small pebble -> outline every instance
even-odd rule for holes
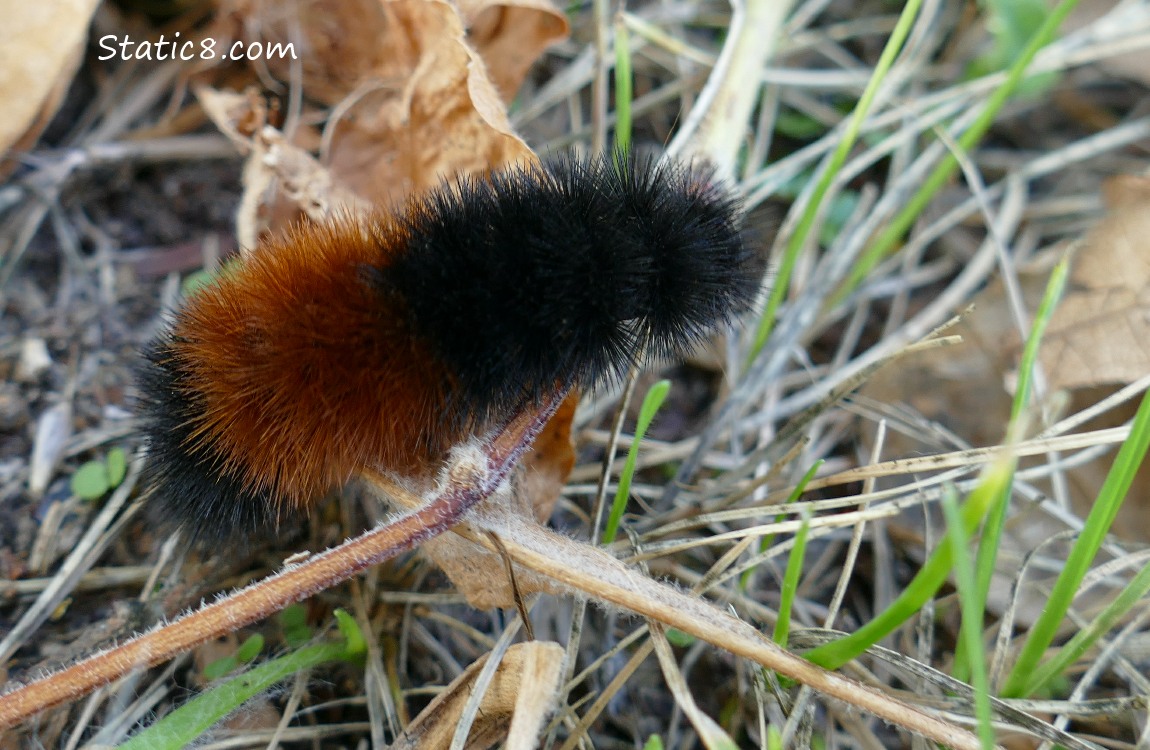
[[[31,337],[23,340],[20,355],[15,372],[16,379],[22,382],[29,383],[37,382],[42,374],[47,371],[53,362],[44,339],[37,337]]]

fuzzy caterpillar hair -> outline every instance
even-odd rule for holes
[[[259,245],[250,255],[227,266],[213,284],[192,296],[164,332],[147,347],[139,378],[150,462],[147,477],[165,517],[189,525],[194,536],[227,537],[266,530],[370,466],[409,476],[430,476],[454,444],[499,422],[554,389],[620,377],[642,354],[673,355],[752,305],[763,272],[762,259],[745,243],[739,222],[740,204],[705,171],[622,156],[585,162],[566,160],[494,173],[487,179],[464,179],[414,199],[400,212],[301,224]]]

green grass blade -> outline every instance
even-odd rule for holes
[[[935,594],[947,579],[953,566],[954,554],[951,541],[948,537],[934,551],[918,573],[888,608],[857,630],[841,639],[812,649],[804,656],[814,663],[829,669],[836,669],[859,655],[914,616]],[[995,500],[1012,480],[1016,461],[1013,457],[1004,457],[985,469],[980,482],[970,494],[961,511],[963,528],[968,536],[977,529]]]
[[[1150,563],[1148,563],[1122,591],[1117,598],[1083,629],[1078,631],[1058,652],[1054,657],[1040,665],[1033,673],[1022,691],[1023,695],[1033,695],[1044,689],[1049,683],[1058,677],[1079,658],[1150,592]]]
[[[810,517],[809,508],[803,507],[801,517],[802,522],[795,536],[795,542],[790,553],[780,595],[779,615],[775,627],[773,637],[776,643],[785,648],[787,644],[792,610],[802,570],[809,527]]]
[[[1058,628],[1093,560],[1112,524],[1150,445],[1150,391],[1144,396],[1134,419],[1129,437],[1122,445],[1078,537],[1038,619],[1032,627],[1015,664],[1004,685],[1003,696],[1010,698],[1026,696],[1039,662],[1057,634]]]
[[[351,616],[340,610],[336,612],[343,639],[339,642],[325,643],[303,648],[267,662],[212,688],[169,714],[120,746],[120,750],[180,750],[188,745],[219,721],[238,708],[245,702],[295,673],[335,660],[352,658],[364,652],[365,648],[363,637]]]
[[[1006,439],[1008,443],[1013,443],[1021,439],[1022,417],[1028,405],[1033,387],[1034,374],[1041,342],[1046,329],[1065,288],[1069,270],[1069,257],[1063,257],[1053,270],[1036,313],[1034,322],[1024,348],[1019,367],[1019,378],[1011,410],[1008,432]]]
[[[632,113],[633,85],[631,53],[627,28],[621,19],[616,21],[614,31],[615,67],[614,65],[616,122],[615,129],[615,154],[625,153],[630,150],[632,138]]]
[[[905,207],[877,237],[855,266],[834,302],[840,302],[852,290],[858,286],[881,260],[891,253],[939,190],[952,178],[959,168],[959,163],[953,154],[947,153],[919,190],[910,199]],[[971,151],[985,134],[1006,102],[1015,94],[1025,77],[1026,70],[1039,51],[1051,41],[1062,22],[1077,5],[1079,0],[1063,0],[1049,14],[1019,56],[1015,59],[1003,84],[991,94],[984,107],[972,125],[957,138],[958,147],[964,151]]]
[[[1019,367],[1019,377],[1013,401],[1005,439],[1007,444],[1013,444],[1022,438],[1023,418],[1030,400],[1040,344],[1051,317],[1064,290],[1069,270],[1069,257],[1064,257],[1053,270],[1036,313],[1034,322],[1025,344]],[[988,597],[997,559],[1012,487],[1007,486],[998,502],[991,509],[980,542],[977,555],[977,587],[972,594],[983,608]],[[960,641],[956,649],[953,674],[957,679],[968,680],[971,674],[964,642]]]
[[[603,544],[609,544],[614,541],[629,497],[631,483],[635,470],[639,445],[648,427],[664,401],[670,388],[670,381],[664,379],[654,384],[645,395],[638,418],[634,438],[630,446],[625,464],[621,473],[618,487],[602,538]]]
[[[753,360],[762,349],[772,330],[780,307],[789,287],[789,281],[799,255],[809,236],[829,188],[844,164],[857,139],[863,122],[869,112],[879,88],[901,50],[919,12],[922,0],[908,0],[883,50],[872,74],[846,125],[842,137],[823,170],[809,202],[794,233],[786,246],[763,313],[758,324],[748,360]]]
[[[972,659],[973,684],[978,733],[983,749],[992,750],[995,746],[995,735],[992,722],[993,717],[990,700],[989,683],[981,635],[985,609],[977,591],[974,566],[968,551],[969,536],[965,528],[952,488],[942,497],[942,505],[947,523],[947,532],[954,559],[954,575],[958,590],[962,615],[960,631],[960,637]]]

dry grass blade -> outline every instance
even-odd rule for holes
[[[563,648],[555,643],[531,642],[511,645],[498,661],[498,666],[481,688],[477,683],[480,673],[490,666],[490,658],[486,656],[470,664],[466,671],[454,680],[408,726],[399,740],[391,745],[396,750],[418,750],[448,747],[459,726],[466,702],[478,696],[478,718],[468,734],[466,747],[486,747],[501,741],[504,747],[525,750],[532,748],[548,716],[553,712],[563,670]]]
[[[486,532],[498,533],[509,556],[525,570],[545,575],[568,589],[648,617],[668,627],[674,627],[802,683],[829,696],[837,698],[916,733],[955,748],[980,748],[977,737],[951,724],[867,686],[818,667],[770,642],[754,629],[696,597],[689,596],[625,566],[601,550],[569,539],[510,513],[499,513],[489,507],[483,521],[497,517],[496,523],[483,523],[482,531],[473,530],[478,518],[454,528],[454,532],[487,549],[495,549]],[[418,506],[419,498],[406,492],[382,476],[372,476],[380,491],[404,507]]]
[[[649,621],[648,626],[653,646],[663,674],[680,710],[685,714],[695,730],[703,746],[711,750],[732,746],[734,743],[718,724],[699,708],[675,659],[673,651],[660,624]]]
[[[7,660],[75,588],[83,576],[95,563],[115,537],[108,531],[118,523],[121,527],[131,515],[118,517],[125,506],[139,476],[140,462],[133,462],[131,471],[124,483],[113,495],[59,570],[19,621],[0,642],[0,661]]]

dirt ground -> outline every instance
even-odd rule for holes
[[[1079,247],[1063,306],[1053,319],[1025,434],[1034,437],[1149,374],[1144,213],[1150,116],[1146,105],[1150,12],[1144,4],[1083,3],[1039,60],[1043,72],[1011,96],[975,144],[955,141],[1006,78],[984,67],[1024,46],[987,31],[995,3],[928,3],[797,257],[775,331],[750,368],[755,319],[685,363],[662,363],[640,377],[621,432],[632,436],[642,397],[660,376],[672,387],[643,444],[623,534],[611,554],[683,590],[727,573],[729,551],[756,562],[710,589],[708,598],[768,635],[775,624],[795,528],[762,528],[791,512],[779,507],[813,466],[818,480],[799,495],[818,519],[857,509],[870,515],[812,528],[794,608],[792,646],[816,645],[821,627],[855,631],[902,593],[944,534],[938,502],[945,482],[970,493],[987,458],[962,458],[959,473],[918,491],[908,484],[941,471],[925,463],[851,475],[858,467],[1000,445],[1005,439],[1021,348],[1051,270],[1066,250]],[[356,69],[386,64],[355,35],[353,3],[327,17],[316,2],[289,3],[310,33],[350,34],[296,68],[238,63],[211,69],[151,60],[98,60],[100,35],[244,34],[274,26],[261,3],[108,3],[96,10],[77,68],[47,126],[0,166],[0,639],[0,677],[23,682],[280,569],[293,553],[329,548],[387,515],[369,490],[356,486],[329,500],[305,523],[237,550],[191,551],[142,508],[136,473],[92,499],[77,496],[73,475],[120,448],[134,467],[143,445],[134,413],[139,352],[181,297],[181,284],[237,252],[247,234],[276,228],[309,209],[277,192],[254,209],[251,162],[192,91],[198,85],[255,98],[266,124],[297,126],[293,144],[337,177],[324,199],[346,188],[371,201],[397,176],[353,165],[385,161],[383,125],[363,114],[354,134],[332,143],[322,124],[374,90],[354,88]],[[911,733],[829,699],[805,699],[754,663],[678,631],[669,632],[678,679],[644,648],[647,621],[612,605],[586,607],[587,592],[538,594],[531,615],[536,640],[572,644],[546,736],[556,746],[578,735],[594,747],[697,747],[706,733],[695,706],[740,747],[767,747],[768,724],[798,747],[911,747]],[[316,637],[330,636],[333,610],[353,611],[372,641],[365,664],[332,662],[262,693],[210,734],[204,746],[266,746],[279,726],[283,747],[363,747],[396,739],[438,691],[493,647],[517,616],[514,608],[475,610],[439,567],[411,552],[305,601],[303,619]],[[798,3],[762,76],[744,86],[760,92],[738,145],[734,181],[748,198],[752,227],[773,258],[772,277],[899,15],[897,3]],[[1067,554],[1064,533],[1080,529],[1113,458],[1114,434],[1135,412],[1128,401],[1078,428],[1090,441],[1044,444],[1019,479],[985,619],[990,664],[1015,656]],[[524,45],[530,68],[499,45],[497,33],[471,17],[471,40],[487,52],[496,82],[521,79],[506,123],[536,152],[589,151],[615,132],[615,86],[597,83],[595,9],[578,5],[547,11],[572,26],[569,37]],[[727,5],[690,0],[629,7],[623,20],[634,44],[634,143],[656,151],[681,132],[730,30]],[[103,690],[98,699],[53,709],[1,738],[3,748],[113,745],[206,686],[205,668],[257,633],[265,640],[260,660],[288,652],[284,621],[272,618]],[[1033,704],[1010,704],[1067,733],[1036,736],[1080,747],[1127,748],[1145,740],[1145,606],[1132,610]],[[918,615],[882,642],[923,669],[871,658],[846,671],[902,700],[971,717],[930,669],[952,674],[960,617],[952,579]],[[569,537],[591,539],[599,475],[615,423],[621,387],[585,395],[572,432],[576,460],[547,523]],[[1140,477],[1098,562],[1112,564],[1076,614],[1090,618],[1126,584],[1146,540],[1146,485]],[[950,151],[961,158],[896,243],[844,296],[837,296],[868,245],[921,193],[925,176]],[[967,341],[873,369],[974,301],[979,304],[957,330]],[[431,127],[404,148],[488,158],[510,134],[486,135],[473,156]],[[1015,749],[1040,745],[1012,715],[997,740]]]

